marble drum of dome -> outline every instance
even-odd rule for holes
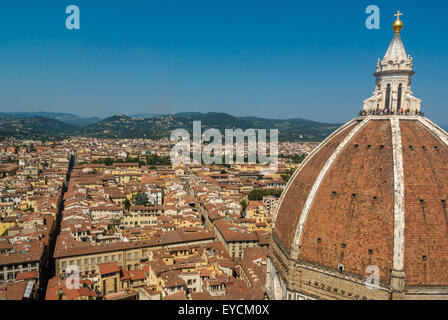
[[[421,110],[421,100],[412,95],[410,78],[414,75],[412,58],[406,54],[400,35],[403,24],[398,18],[394,25],[395,34],[384,58],[377,63],[375,90],[371,98],[365,100],[359,116],[338,129],[312,152],[292,177],[281,197],[274,219],[269,255],[265,293],[268,299],[448,299],[448,214],[446,205],[448,193],[448,134],[424,116]]]

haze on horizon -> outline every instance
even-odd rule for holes
[[[440,124],[448,124],[444,93],[448,68],[448,43],[444,40],[447,29],[443,15],[448,7],[446,1],[432,0],[421,3],[405,1],[358,1],[334,2],[319,0],[311,2],[254,0],[217,2],[203,1],[128,1],[80,0],[76,3],[81,9],[81,30],[72,32],[65,28],[65,8],[69,3],[59,3],[49,0],[22,2],[3,0],[0,5],[1,40],[0,45],[0,112],[45,111],[104,117],[120,114],[199,112],[223,112],[237,116],[253,116],[278,119],[301,118],[324,122],[344,122],[354,117],[361,108],[363,100],[370,96],[374,88],[374,73],[377,59],[382,58],[393,36],[391,27],[396,10],[404,11],[402,38],[407,51],[414,59],[413,91],[415,96],[423,100],[422,109],[429,118]],[[381,30],[367,30],[365,8],[372,4],[379,6],[381,13]]]

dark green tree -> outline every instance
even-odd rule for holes
[[[248,196],[249,200],[254,201],[261,201],[263,198],[263,196],[272,195],[279,198],[283,190],[269,190],[267,189],[263,190],[259,189],[255,189],[250,192]]]
[[[247,208],[248,204],[246,200],[244,198],[240,203],[240,204],[242,208],[242,212],[245,212]]]
[[[123,204],[126,210],[129,211],[130,209],[131,203],[129,199],[125,199],[123,202]]]
[[[149,200],[147,194],[145,193],[139,193],[134,196],[134,203],[137,205],[144,205],[144,206],[148,205]]]

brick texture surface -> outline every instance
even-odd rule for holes
[[[400,126],[402,135],[405,189],[405,273],[407,286],[430,285],[448,285],[448,215],[447,211],[448,179],[448,149],[427,129],[420,123],[416,121],[401,121]]]
[[[304,166],[298,176],[292,181],[287,194],[284,198],[280,206],[275,224],[274,233],[278,239],[287,250],[289,250],[293,241],[299,218],[302,209],[314,182],[323,166],[338,146],[356,125],[356,122],[338,133],[329,141],[316,153],[312,157]]]
[[[342,152],[329,170],[319,189],[305,225],[304,232],[300,246],[300,257],[305,260],[337,269],[339,264],[343,264],[345,271],[360,275],[366,275],[365,269],[372,264],[378,266],[380,271],[380,279],[384,282],[388,282],[393,258],[394,201],[393,192],[393,160],[391,130],[390,121],[371,121],[356,135]]]

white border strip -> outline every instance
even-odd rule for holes
[[[405,199],[404,176],[403,162],[402,143],[400,126],[400,122],[398,118],[390,118],[391,125],[393,154],[394,174],[394,247],[393,266],[394,270],[400,271],[403,270],[404,262],[405,229]]]
[[[419,121],[426,127],[438,138],[447,146],[448,146],[448,139],[446,131],[445,131],[434,123],[428,119],[424,118],[419,118]]]
[[[298,169],[294,172],[287,184],[280,197],[279,202],[275,211],[274,216],[272,220],[272,225],[271,230],[274,230],[275,225],[275,221],[282,203],[284,197],[287,193],[291,185],[294,181],[296,177],[313,157],[313,156],[325,146],[329,140],[342,131],[358,120],[354,119],[347,123],[336,130],[330,135],[322,142],[310,153],[302,163]]]
[[[322,182],[330,168],[334,162],[338,157],[342,151],[352,139],[371,119],[371,117],[367,117],[350,132],[339,145],[325,164],[315,181],[306,201],[301,213],[294,240],[294,242],[298,247],[300,242],[303,231],[303,228],[307,219],[312,205],[317,194],[317,192]]]

